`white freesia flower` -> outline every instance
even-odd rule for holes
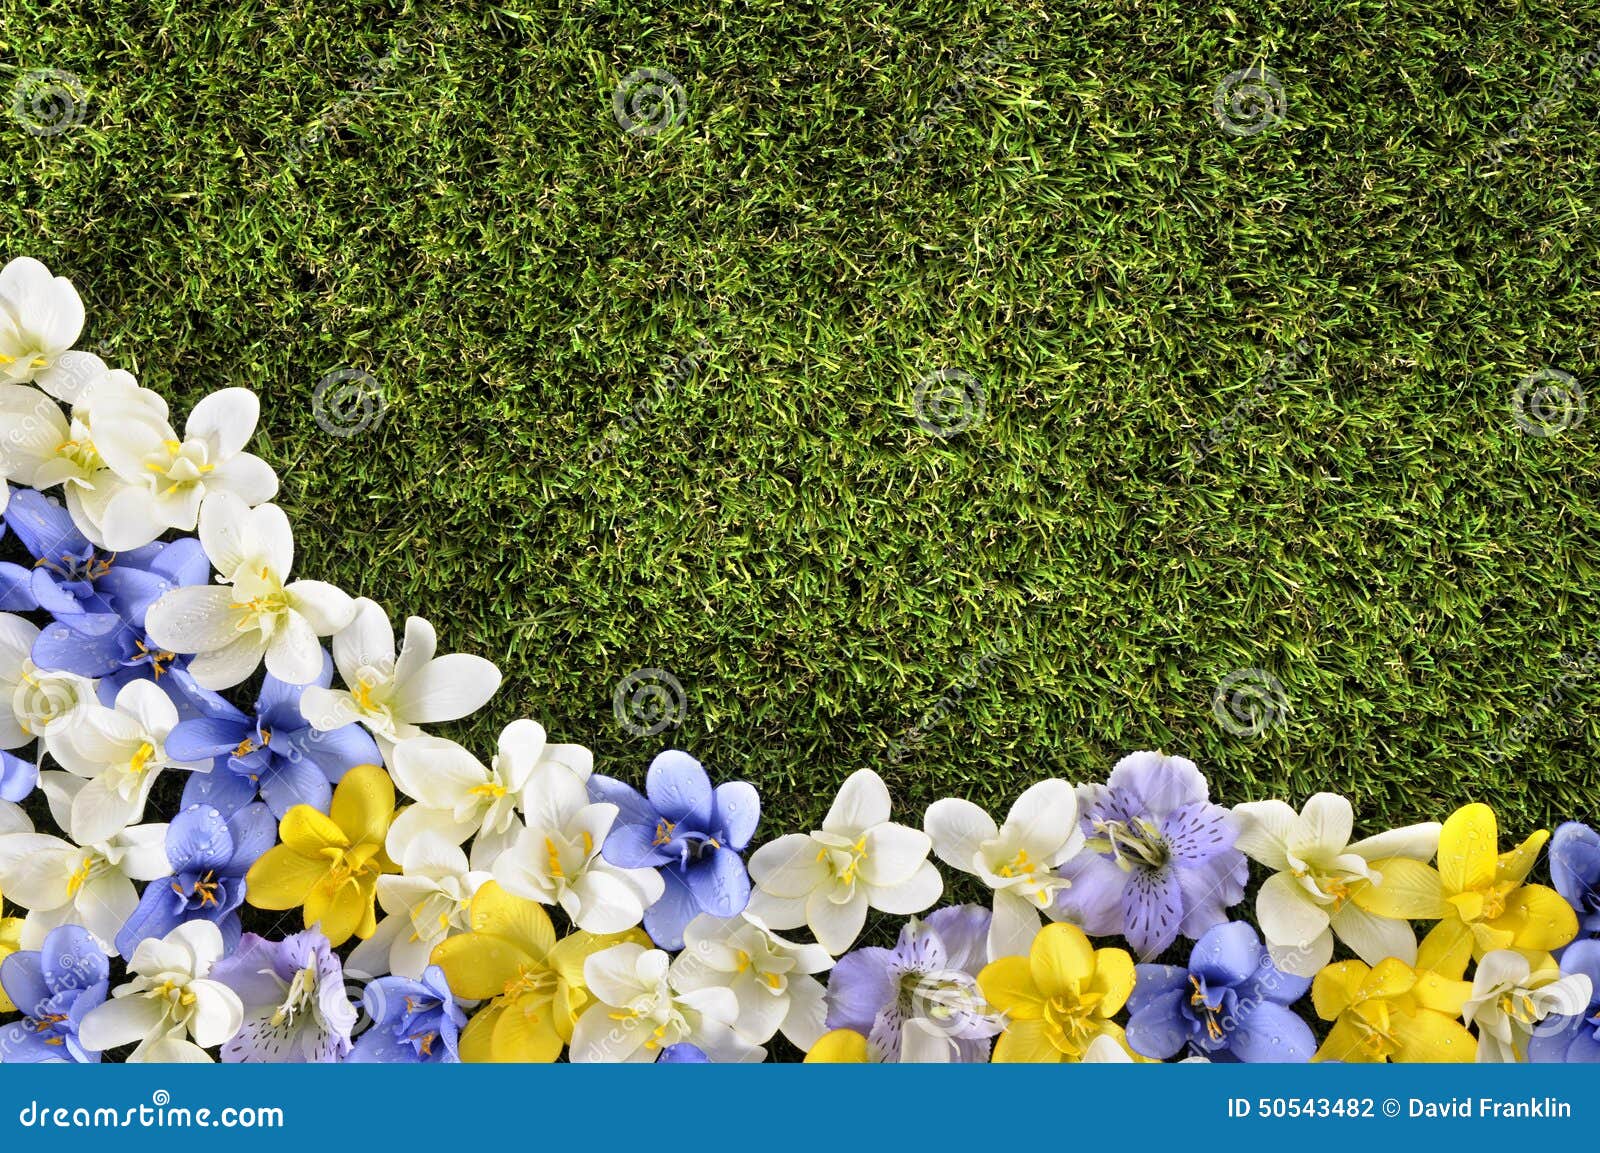
[[[730,988],[739,1003],[734,1027],[749,1044],[762,1045],[780,1030],[798,1048],[808,1051],[825,1032],[826,1005],[824,987],[812,974],[832,968],[833,958],[821,945],[793,943],[773,933],[759,918],[746,913],[729,919],[700,914],[684,930],[685,947],[674,962],[674,984],[683,992],[709,988]]]
[[[265,657],[267,671],[286,684],[304,685],[316,680],[323,668],[323,651],[318,637],[331,635],[349,623],[356,609],[350,596],[328,583],[314,580],[288,581],[295,553],[289,522],[279,507],[268,504],[251,509],[233,493],[221,492],[208,497],[199,516],[199,537],[223,584],[180,587],[170,590],[147,611],[146,630],[157,645],[175,652],[196,654],[187,669],[201,687],[216,690],[232,687],[249,677]]]
[[[114,939],[140,901],[134,882],[152,881],[172,873],[165,851],[166,824],[150,824],[121,829],[106,840],[81,846],[51,835],[19,831],[0,836],[0,888],[7,900],[29,910],[22,929],[21,948],[39,949],[49,931],[62,925],[77,924],[88,930],[106,954],[116,956]],[[85,782],[62,772],[44,772],[39,781],[57,825],[67,828],[73,799]]]
[[[734,991],[725,987],[683,988],[680,968],[662,951],[627,942],[595,953],[584,961],[584,982],[596,1002],[588,1007],[576,1023],[570,1049],[570,1060],[581,1063],[653,1062],[664,1048],[683,1042],[697,1046],[714,1062],[750,1062],[763,1060],[766,1051],[742,1038],[734,1027],[740,1007]]]
[[[1417,941],[1407,918],[1436,916],[1437,880],[1424,863],[1436,853],[1441,827],[1437,821],[1414,825],[1350,843],[1354,815],[1348,799],[1324,792],[1309,798],[1300,814],[1279,800],[1241,804],[1232,809],[1240,830],[1235,845],[1248,856],[1276,872],[1258,890],[1256,914],[1273,963],[1284,973],[1312,977],[1330,961],[1335,934],[1370,966],[1392,956],[1413,965],[1417,955]]]
[[[460,654],[436,656],[437,637],[433,626],[422,617],[407,618],[404,642],[397,658],[393,628],[381,607],[367,598],[358,598],[352,620],[334,636],[331,647],[344,689],[308,688],[301,699],[301,712],[314,727],[326,731],[358,721],[372,731],[387,761],[396,742],[421,735],[420,725],[457,720],[481,708],[498,688],[502,676],[494,664],[482,657]]]
[[[469,903],[479,888],[493,877],[487,872],[470,870],[466,853],[454,842],[425,832],[397,844],[391,830],[388,852],[401,869],[401,875],[386,874],[377,879],[377,900],[385,915],[372,937],[360,943],[348,959],[347,971],[373,977],[391,973],[418,980],[427,966],[434,947],[448,937],[470,929]]]
[[[942,891],[942,880],[935,866],[926,859],[932,842],[926,833],[890,821],[891,803],[887,787],[875,772],[862,768],[846,780],[819,830],[806,834],[788,834],[762,846],[750,857],[749,870],[755,886],[748,909],[776,930],[808,925],[817,940],[835,956],[847,951],[860,934],[869,907],[900,916],[919,912],[934,904]]]
[[[951,797],[930,804],[923,821],[935,854],[949,866],[977,877],[994,892],[993,911],[988,934],[988,959],[1027,954],[1041,926],[1041,913],[1054,905],[1057,893],[1069,883],[1054,871],[1085,846],[1077,815],[1076,789],[1063,780],[1045,780],[1029,788],[1015,801],[1002,827],[976,804]]]
[[[29,257],[18,257],[0,268],[0,382],[15,384],[35,383],[57,396],[70,400],[69,379],[80,369],[82,360],[97,360],[90,354],[71,351],[82,330],[86,315],[80,298],[68,278],[53,276],[44,264]]]
[[[204,1050],[221,1045],[233,1037],[243,1023],[243,1005],[234,990],[206,977],[225,949],[219,928],[208,920],[194,920],[179,925],[161,939],[148,938],[140,942],[127,966],[133,980],[113,990],[113,998],[89,1011],[79,1025],[79,1039],[87,1050],[104,1050],[139,1042],[128,1062],[197,1063],[213,1060]]]
[[[0,837],[18,833],[32,833],[35,827],[20,806],[11,802],[0,800]]]
[[[1528,1043],[1540,1023],[1548,1016],[1569,1017],[1586,1012],[1593,992],[1590,976],[1580,973],[1564,975],[1553,963],[1535,970],[1525,954],[1512,950],[1489,951],[1477,965],[1471,993],[1463,1006],[1462,1017],[1465,1024],[1478,1026],[1477,1062],[1484,1063],[1513,1063],[1527,1060]]]
[[[17,749],[40,737],[48,737],[73,725],[87,708],[97,703],[95,682],[72,673],[39,669],[29,656],[40,630],[25,618],[9,613],[0,613],[0,749]]]
[[[164,418],[136,397],[113,395],[94,399],[96,450],[122,483],[94,512],[106,547],[115,550],[132,549],[154,541],[167,530],[193,531],[205,497],[226,492],[251,507],[271,500],[279,488],[276,474],[262,459],[242,450],[256,429],[260,403],[247,388],[224,388],[203,398],[192,410],[181,440]]]
[[[581,745],[547,743],[544,727],[524,718],[509,725],[500,735],[497,754],[488,768],[455,742],[428,736],[410,738],[395,746],[389,759],[392,777],[401,791],[418,801],[398,815],[389,832],[392,859],[399,860],[393,848],[427,831],[458,845],[472,837],[471,862],[473,869],[489,869],[522,831],[517,816],[538,767],[547,764],[565,767],[586,783],[592,771],[593,755]]]
[[[564,765],[547,760],[536,767],[524,791],[525,828],[493,864],[493,877],[509,892],[548,905],[560,905],[578,928],[597,934],[620,932],[639,924],[645,908],[661,898],[665,885],[658,871],[650,868],[627,869],[614,866],[599,854],[619,811],[614,804],[590,802],[583,777]]]
[[[64,769],[86,781],[73,798],[67,831],[80,845],[103,841],[142,818],[151,787],[166,767],[207,773],[212,767],[211,761],[179,762],[168,759],[164,748],[167,736],[180,720],[177,709],[163,690],[150,680],[132,680],[118,692],[113,709],[91,703],[70,727],[55,731],[45,741],[50,754]]]

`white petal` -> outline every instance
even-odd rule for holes
[[[161,1002],[150,996],[135,994],[110,1000],[90,1010],[80,1022],[78,1033],[81,1046],[91,1051],[106,1050],[142,1041],[160,1027],[166,1019],[166,1010]]]
[[[350,621],[333,638],[333,655],[342,680],[348,685],[355,685],[363,669],[368,668],[390,673],[395,667],[395,647],[393,630],[383,608],[365,597],[353,601],[354,612]]]
[[[975,873],[974,861],[982,843],[998,836],[998,829],[993,819],[979,806],[963,799],[945,798],[936,801],[928,807],[924,819],[924,828],[931,840],[932,849],[939,859],[951,867],[967,873]]]
[[[1287,843],[1299,819],[1294,810],[1281,799],[1239,804],[1231,810],[1238,829],[1235,846],[1249,857],[1275,871],[1280,871],[1289,867],[1286,854]]]
[[[930,847],[930,839],[925,832],[890,822],[869,829],[864,836],[865,853],[859,863],[858,872],[862,879],[872,886],[892,889],[909,880],[926,860]]]
[[[231,590],[220,585],[197,585],[170,589],[148,609],[146,620],[146,631],[155,643],[173,652],[196,653],[220,650],[240,639]]]
[[[223,648],[199,654],[190,662],[188,671],[201,687],[217,691],[233,687],[250,677],[260,665],[266,652],[266,645],[259,633],[246,633]]]
[[[465,748],[453,741],[438,737],[422,736],[398,742],[391,763],[391,774],[396,785],[407,795],[432,808],[450,810],[471,800],[471,790],[490,781],[489,771]]]
[[[346,627],[355,615],[355,601],[347,594],[332,584],[315,580],[296,580],[284,588],[293,609],[304,617],[318,636],[331,636]]]
[[[905,915],[920,912],[932,906],[939,898],[943,890],[942,878],[936,867],[930,862],[924,861],[915,873],[907,880],[893,887],[884,888],[873,885],[858,886],[867,889],[872,907],[887,913]]]
[[[230,387],[213,392],[200,400],[191,411],[185,430],[187,438],[205,440],[211,452],[210,462],[215,465],[232,457],[241,451],[254,433],[259,417],[259,402],[253,393],[242,387]]]
[[[759,847],[751,856],[748,867],[753,881],[764,892],[771,896],[782,898],[804,898],[828,878],[826,865],[818,859],[818,844],[805,834],[787,834]]]
[[[1308,948],[1330,926],[1327,911],[1314,902],[1288,874],[1275,873],[1263,883],[1258,895],[1257,906],[1258,921],[1264,936],[1269,943],[1284,948]]]
[[[1416,934],[1408,922],[1379,916],[1363,910],[1350,901],[1331,916],[1330,921],[1332,930],[1358,957],[1369,965],[1375,965],[1387,958],[1397,958],[1409,965],[1415,965],[1417,953]]]
[[[1433,858],[1437,851],[1442,825],[1438,822],[1427,822],[1408,826],[1363,839],[1348,846],[1348,850],[1370,861],[1399,857],[1404,857],[1425,862]]]
[[[997,890],[994,895],[994,907],[987,940],[988,960],[994,961],[1004,957],[1029,955],[1033,940],[1042,925],[1039,908],[1022,896],[1008,890]]]
[[[1063,780],[1048,779],[1032,785],[1014,803],[1005,821],[1006,833],[1034,855],[1053,864],[1059,863],[1059,854],[1078,834],[1076,793],[1072,786]]]
[[[887,787],[881,778],[870,769],[860,769],[851,775],[842,786],[823,823],[823,831],[853,838],[871,827],[889,821],[891,813],[891,802]]]
[[[414,724],[438,723],[462,718],[482,707],[499,687],[501,673],[491,662],[476,656],[455,654],[435,658],[420,672],[399,685],[391,705],[397,715]]]
[[[419,616],[410,616],[405,623],[405,634],[399,657],[394,663],[394,675],[397,685],[404,685],[423,671],[435,657],[437,650],[437,634],[430,622]],[[393,656],[393,638],[391,633],[389,640],[389,653]]]
[[[243,1006],[238,996],[228,986],[209,980],[199,979],[188,982],[187,991],[195,996],[190,1023],[190,1030],[197,1044],[207,1048],[218,1046],[232,1038],[238,1031],[243,1021]]]
[[[1303,859],[1320,851],[1337,853],[1345,850],[1353,830],[1353,809],[1347,798],[1333,793],[1317,793],[1306,802],[1288,842],[1289,851]]]
[[[268,644],[265,656],[267,671],[286,684],[297,685],[309,684],[317,679],[323,669],[323,652],[316,632],[306,618],[292,609],[283,617],[281,625]]]
[[[114,492],[100,517],[99,528],[107,549],[114,551],[127,551],[143,547],[159,538],[170,527],[161,516],[154,494],[148,489],[129,485]]]
[[[849,950],[859,935],[864,924],[868,905],[868,898],[863,886],[858,885],[845,903],[836,904],[823,892],[814,892],[806,902],[806,921],[817,941],[833,955],[838,956]]]

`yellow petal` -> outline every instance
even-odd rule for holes
[[[321,858],[328,848],[347,849],[351,843],[341,828],[325,814],[308,805],[295,805],[288,810],[280,823],[280,839],[285,846],[306,857]]]
[[[491,1039],[491,1054],[496,1063],[552,1063],[559,1057],[564,1046],[553,1022],[553,1012],[549,996],[530,995],[521,997],[506,1006],[495,1026]]]
[[[1472,983],[1462,980],[1449,979],[1429,971],[1420,974],[1413,993],[1418,1005],[1423,1009],[1443,1014],[1452,1018],[1459,1018],[1464,1004],[1472,992]]]
[[[365,842],[383,845],[395,808],[395,795],[392,781],[383,769],[375,765],[360,765],[349,770],[335,788],[329,812],[332,821],[339,826],[352,844]]]
[[[561,939],[549,952],[546,962],[566,983],[575,986],[583,986],[585,960],[593,954],[623,943],[637,944],[647,949],[655,947],[642,929],[636,928],[619,933],[595,934],[578,930]]]
[[[1363,962],[1352,960],[1327,965],[1315,975],[1312,984],[1313,1005],[1319,1017],[1326,1021],[1336,1020],[1356,1001],[1371,969]]]
[[[459,1055],[462,1063],[490,1063],[494,1060],[492,1050],[492,1037],[497,1024],[505,1009],[504,1000],[497,999],[479,1009],[459,1035]]]
[[[1571,942],[1578,933],[1578,923],[1573,908],[1554,890],[1542,885],[1524,885],[1508,895],[1505,915],[1491,922],[1492,928],[1508,930],[1513,934],[1512,946],[1520,950],[1544,952],[1560,948]]]
[[[1516,848],[1500,855],[1497,864],[1496,880],[1501,883],[1521,884],[1537,863],[1541,853],[1550,836],[1548,830],[1539,830],[1531,835]]]
[[[1034,985],[1042,996],[1047,998],[1069,992],[1089,983],[1093,979],[1095,968],[1095,950],[1082,930],[1072,924],[1052,923],[1042,928],[1034,938],[1028,959]]]
[[[337,948],[355,935],[362,924],[365,915],[370,916],[372,912],[372,898],[369,892],[364,898],[363,887],[353,882],[338,883],[324,882],[315,886],[305,899],[304,921],[307,928],[319,927],[333,948]]]
[[[987,965],[978,974],[979,986],[989,1004],[1016,1020],[1032,1020],[1042,1017],[1044,1000],[1034,982],[1029,958],[1009,955]]]
[[[1426,935],[1419,947],[1416,970],[1431,972],[1448,979],[1459,980],[1464,973],[1473,951],[1473,935],[1469,927],[1458,918],[1453,917],[1442,921]]]
[[[1399,959],[1391,957],[1380,961],[1372,970],[1362,985],[1358,999],[1389,999],[1405,995],[1413,989],[1417,981],[1417,973],[1412,967]]]
[[[0,961],[21,949],[22,918],[5,918],[0,920]],[[0,987],[0,1013],[8,1013],[17,1011],[17,1007]]]
[[[1344,1015],[1337,1020],[1312,1058],[1313,1062],[1333,1061],[1344,1063],[1377,1063],[1384,1059],[1364,1043],[1363,1034],[1352,1015]]]
[[[1436,919],[1446,915],[1451,908],[1443,899],[1441,878],[1437,871],[1423,863],[1409,858],[1390,858],[1373,862],[1372,867],[1382,876],[1379,884],[1360,885],[1352,894],[1352,900],[1359,908],[1379,916],[1405,920]]]
[[[847,1029],[836,1029],[823,1034],[807,1053],[804,1059],[805,1063],[866,1063],[870,1060],[867,1039],[857,1032]]]
[[[1040,1020],[1013,1020],[996,1041],[991,1059],[993,1063],[1058,1063],[1064,1061],[1064,1055],[1048,1039],[1045,1023]]]
[[[1116,948],[1103,948],[1095,952],[1095,976],[1088,986],[1090,991],[1102,994],[1102,1000],[1096,1008],[1096,1015],[1108,1018],[1119,1012],[1135,987],[1135,970],[1133,961],[1126,951]]]
[[[471,1000],[481,1000],[499,995],[516,979],[523,968],[535,965],[536,961],[511,942],[485,933],[467,933],[448,938],[437,945],[430,956],[430,963],[439,966],[444,972],[450,988],[457,996]]]
[[[1474,1062],[1476,1058],[1476,1041],[1468,1030],[1458,1021],[1441,1013],[1421,1010],[1413,1014],[1396,1014],[1392,1020],[1393,1027],[1399,1047],[1392,1059],[1398,1063]]]
[[[1497,824],[1494,812],[1486,805],[1474,802],[1459,809],[1444,822],[1441,832],[1438,853],[1438,865],[1445,893],[1460,893],[1484,889],[1493,883],[1497,866]]]
[[[556,943],[555,931],[548,915],[539,903],[507,892],[497,882],[489,881],[481,886],[473,898],[469,913],[472,932],[488,934],[509,941],[534,960],[543,961]]]
[[[329,862],[303,856],[287,845],[278,845],[266,851],[246,873],[247,902],[257,908],[276,911],[292,909],[304,904],[311,891],[327,875]]]

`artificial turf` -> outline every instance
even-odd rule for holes
[[[491,656],[506,680],[488,711],[447,731],[487,756],[500,726],[523,714],[595,750],[601,771],[636,780],[657,750],[675,744],[762,790],[766,835],[810,826],[847,773],[870,766],[887,777],[909,822],[936,796],[962,795],[998,808],[1039,776],[1099,779],[1122,752],[1157,746],[1199,762],[1222,802],[1348,792],[1368,827],[1441,816],[1470,797],[1494,803],[1510,831],[1598,813],[1597,413],[1552,437],[1524,433],[1511,411],[1519,380],[1544,368],[1599,382],[1600,72],[1573,60],[1600,46],[1600,6],[1324,0],[1072,4],[751,0],[402,5],[327,3],[41,4],[2,0],[0,85],[49,67],[82,79],[82,123],[43,137],[0,115],[3,256],[34,255],[77,282],[91,314],[86,343],[170,398],[177,415],[210,389],[246,384],[264,400],[257,450],[277,467],[298,537],[297,570],[437,622],[444,648]],[[669,670],[687,692],[682,725],[650,737],[628,733],[613,715],[614,686],[639,668]],[[638,68],[664,69],[683,85],[683,121],[655,135],[629,134],[614,115],[613,89]],[[1212,104],[1222,78],[1259,64],[1283,84],[1284,119],[1253,136],[1223,131]],[[370,372],[387,411],[356,436],[329,436],[312,411],[317,381],[340,368]],[[1255,738],[1231,733],[1212,712],[1217,684],[1241,668],[1277,677],[1288,711]],[[916,421],[917,383],[942,368],[967,373],[983,393],[982,419],[948,437]]]

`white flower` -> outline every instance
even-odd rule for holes
[[[419,802],[399,814],[388,833],[392,859],[400,860],[393,847],[428,831],[457,845],[472,837],[471,863],[473,869],[489,869],[522,831],[516,813],[525,807],[524,797],[540,765],[555,765],[571,771],[584,783],[592,773],[593,755],[581,745],[548,744],[543,726],[524,718],[509,725],[500,735],[497,754],[488,768],[457,743],[436,737],[413,737],[398,744],[389,759],[392,777],[399,789]]]
[[[435,656],[437,639],[434,628],[425,618],[407,618],[404,643],[397,658],[392,627],[384,611],[370,599],[356,599],[353,619],[332,638],[333,657],[345,689],[308,688],[301,699],[301,712],[315,728],[326,731],[358,721],[375,735],[387,763],[395,743],[422,734],[419,725],[460,719],[482,707],[496,691],[502,678],[497,667],[482,657],[460,654]]]
[[[83,328],[86,313],[72,283],[66,277],[53,277],[45,265],[29,257],[18,257],[0,268],[0,382],[15,384],[36,383],[58,397],[69,391],[66,381],[77,369],[76,358],[96,359],[88,354],[71,351]]]
[[[223,584],[172,588],[147,611],[146,630],[155,643],[174,652],[196,654],[187,670],[202,687],[217,690],[233,687],[251,675],[265,657],[267,671],[284,683],[302,685],[314,681],[322,671],[324,654],[318,637],[331,635],[348,624],[356,611],[352,598],[332,585],[316,580],[288,581],[294,550],[292,533],[283,511],[270,503],[250,510],[238,496],[224,491],[208,497],[199,516],[199,537]]]
[[[523,793],[526,825],[510,848],[500,854],[493,867],[493,876],[506,891],[549,905],[560,905],[578,928],[597,934],[620,932],[640,923],[645,908],[661,898],[665,884],[655,868],[625,869],[610,864],[599,853],[619,810],[611,803],[591,803],[583,777],[560,763],[545,761],[535,769]]]
[[[194,531],[204,498],[226,492],[251,507],[273,499],[279,483],[270,465],[242,449],[254,432],[259,415],[259,401],[244,388],[226,388],[204,397],[192,410],[181,441],[166,420],[135,396],[115,395],[95,398],[95,448],[121,482],[109,499],[92,511],[107,548],[124,551],[152,542],[169,529]]]
[[[173,768],[204,772],[212,768],[210,760],[189,763],[172,761],[166,756],[164,742],[179,719],[178,711],[165,692],[152,681],[138,680],[128,682],[117,694],[114,709],[91,703],[71,726],[52,732],[45,743],[51,755],[67,771],[86,780],[73,799],[67,831],[80,845],[104,841],[126,826],[141,819],[151,787],[164,769]]]
[[[89,1011],[79,1025],[79,1039],[87,1050],[106,1050],[138,1041],[128,1062],[181,1063],[211,1062],[204,1050],[228,1042],[243,1024],[243,1007],[238,995],[225,985],[206,977],[225,949],[219,928],[208,920],[194,920],[179,925],[161,939],[148,938],[140,942],[127,966],[133,980],[113,990],[113,999]]]
[[[709,988],[727,988],[733,992],[739,1005],[734,1027],[749,1044],[762,1045],[780,1030],[798,1048],[808,1051],[825,1032],[826,1003],[823,986],[811,975],[831,968],[834,960],[821,945],[792,943],[773,933],[759,918],[746,914],[726,919],[700,913],[684,930],[685,947],[673,964],[673,980],[677,989],[687,991]]]
[[[1437,850],[1441,826],[1436,822],[1417,824],[1350,843],[1354,814],[1347,798],[1321,792],[1308,800],[1300,814],[1279,800],[1241,804],[1232,810],[1239,828],[1236,848],[1275,872],[1258,890],[1257,918],[1274,965],[1295,976],[1313,976],[1330,961],[1335,934],[1370,966],[1392,956],[1413,965],[1417,955],[1416,937],[1406,918],[1437,916],[1437,880],[1425,864]]]
[[[761,1061],[766,1051],[741,1038],[734,1027],[739,1009],[737,996],[727,987],[709,987],[690,990],[681,987],[679,967],[662,951],[627,942],[595,953],[585,960],[583,980],[596,1001],[577,1020],[569,1054],[572,1062],[653,1062],[664,1048],[683,1042],[697,1046],[714,1062]]]
[[[994,892],[993,915],[989,926],[987,952],[990,960],[1028,953],[1041,925],[1041,913],[1054,905],[1057,893],[1069,883],[1054,871],[1084,848],[1084,838],[1078,824],[1076,790],[1064,780],[1045,780],[1029,788],[1014,803],[1003,826],[997,828],[993,819],[978,806],[962,799],[945,798],[930,804],[923,821],[935,854],[949,866],[977,877]]]
[[[48,737],[75,724],[85,709],[97,704],[94,681],[71,673],[39,669],[29,656],[40,629],[24,618],[8,613],[0,613],[0,749],[17,749],[40,737]]]
[[[1514,950],[1496,950],[1488,952],[1477,965],[1471,993],[1463,1005],[1462,1018],[1468,1026],[1476,1024],[1478,1035],[1477,1062],[1506,1063],[1526,1061],[1529,1041],[1538,1025],[1548,1016],[1572,1017],[1587,1010],[1592,993],[1591,977],[1581,973],[1565,975],[1552,963],[1534,971],[1527,956]]]
[[[21,948],[38,950],[51,929],[74,923],[88,930],[106,954],[116,956],[114,939],[140,901],[133,881],[152,881],[172,873],[165,851],[166,824],[152,824],[124,828],[105,840],[81,847],[55,836],[20,831],[0,836],[0,888],[7,900],[29,910],[23,926]],[[40,788],[45,792],[54,819],[62,828],[68,825],[73,798],[85,782],[60,771],[40,773]]]
[[[750,858],[749,870],[755,885],[748,910],[777,930],[808,925],[819,942],[834,956],[844,953],[859,936],[869,907],[900,915],[920,912],[935,903],[943,888],[936,866],[926,860],[932,842],[925,832],[890,822],[891,803],[887,788],[877,773],[862,768],[845,781],[819,831],[783,836],[760,847]]]
[[[425,832],[397,845],[391,830],[388,852],[401,869],[401,875],[386,874],[377,879],[377,900],[386,915],[378,924],[373,936],[360,943],[348,959],[348,971],[376,977],[391,972],[412,979],[420,978],[435,946],[448,937],[470,929],[469,905],[477,890],[492,877],[488,872],[470,870],[466,854],[457,844]]]

